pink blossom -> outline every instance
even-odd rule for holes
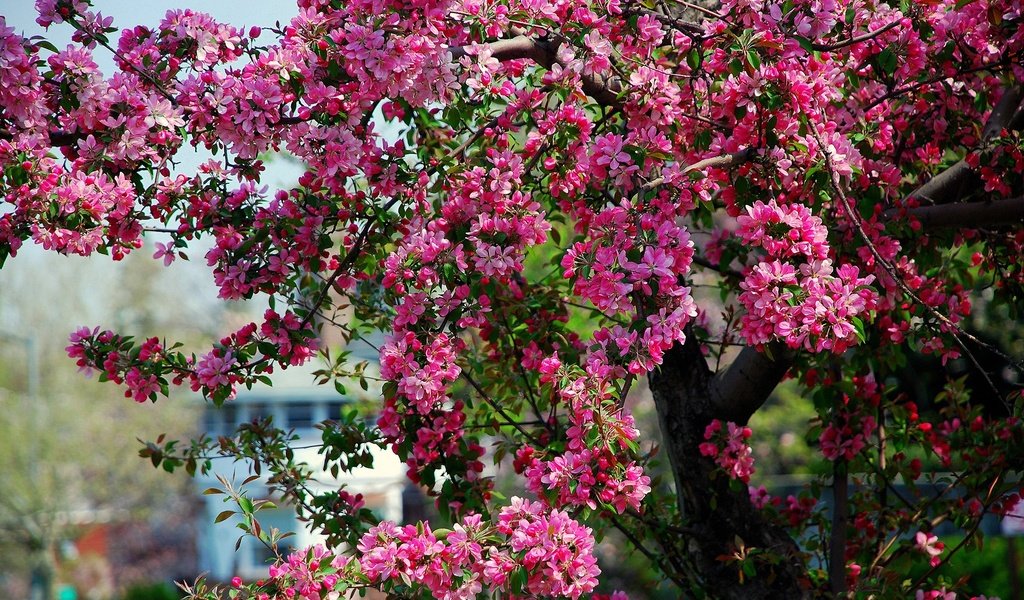
[[[197,363],[195,369],[197,384],[211,390],[223,386],[230,385],[231,381],[230,374],[232,369],[236,362],[231,352],[223,352],[214,350],[203,356]]]
[[[754,472],[752,450],[746,442],[752,433],[749,427],[742,427],[730,422],[726,423],[726,429],[723,430],[721,422],[715,419],[705,428],[704,439],[708,440],[700,445],[699,450],[703,456],[714,458],[715,462],[731,477],[747,483]]]
[[[933,567],[941,563],[940,557],[944,548],[944,544],[938,540],[937,536],[922,531],[918,531],[915,536],[915,547],[920,551],[924,553],[930,557],[930,563]]]

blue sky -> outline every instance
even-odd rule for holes
[[[93,0],[93,11],[113,18],[113,26],[124,29],[138,25],[156,26],[170,8],[189,8],[209,14],[219,21],[230,23],[245,30],[254,25],[265,26],[288,21],[298,12],[295,3],[284,0],[248,0],[241,2],[234,0],[206,0],[202,2],[159,0]],[[42,35],[61,49],[70,42],[73,29],[65,24],[54,24],[46,31],[35,22],[36,16],[33,0],[7,0],[12,6],[1,6],[4,2],[0,0],[0,15],[4,16],[8,25],[27,36]],[[302,173],[294,166],[279,161],[269,166],[264,181],[273,186],[287,186]],[[102,48],[96,48],[93,56],[104,75],[109,76],[115,68],[115,62],[109,52]],[[183,159],[181,171],[190,171],[209,157],[201,154],[194,157],[183,156],[187,152],[183,152],[178,156]]]
[[[240,26],[271,25],[276,21],[288,21],[297,11],[295,4],[286,0],[206,0],[189,2],[184,0],[177,1],[159,0],[93,0],[93,10],[114,18],[114,26],[123,28],[140,24],[155,26],[169,8],[189,8],[210,14],[218,20]],[[9,25],[30,35],[45,33],[35,22],[34,0],[6,0],[0,8],[0,13],[6,18]],[[48,35],[52,41],[59,39],[65,42],[70,40],[70,28],[58,25],[52,27]]]

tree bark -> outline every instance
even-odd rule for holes
[[[768,344],[767,351],[760,351],[752,347],[745,347],[731,364],[715,376],[711,383],[710,392],[715,418],[745,425],[749,419],[767,400],[777,384],[783,377],[791,364],[794,352],[778,341]]]
[[[686,526],[695,532],[688,545],[691,560],[705,579],[702,583],[713,597],[744,600],[809,598],[807,575],[796,543],[785,531],[766,521],[750,502],[745,485],[741,491],[731,491],[729,480],[712,461],[698,452],[705,428],[712,419],[720,418],[719,409],[724,401],[719,390],[719,400],[714,399],[715,378],[709,369],[697,341],[688,331],[686,343],[675,345],[665,356],[662,366],[650,374],[649,383],[656,405],[665,445],[676,485],[678,501]],[[736,374],[742,371],[747,382],[760,382],[759,402],[749,398],[735,398],[735,405],[749,408],[759,406],[786,372],[776,360],[752,361],[748,355],[745,369],[729,371]],[[754,556],[756,572],[753,576],[741,575],[738,562],[728,559],[740,550],[739,545],[748,550],[758,549],[778,558],[774,564]],[[718,384],[730,394],[748,393],[751,389],[747,384],[737,385],[728,382]]]
[[[487,44],[493,58],[503,62],[509,60],[528,59],[548,69],[557,63],[557,55],[560,42],[545,38],[539,38],[526,35],[519,35],[513,38],[501,39]],[[616,77],[606,77],[595,75],[581,75],[582,88],[584,92],[605,107],[620,107],[618,94],[623,88],[623,82]],[[466,47],[451,47],[450,51],[455,61],[467,55]]]
[[[936,205],[946,204],[963,200],[973,192],[983,189],[983,183],[977,173],[967,164],[966,160],[961,160],[941,172],[916,189],[910,196],[924,199]],[[1021,127],[1024,116],[1021,109],[1021,101],[1024,96],[1024,88],[1014,87],[1006,90],[999,102],[992,110],[982,132],[982,147],[987,146],[992,139],[1000,134],[1003,129],[1017,130]]]
[[[918,219],[925,230],[931,230],[947,228],[963,229],[981,227],[1019,225],[1024,219],[1024,197],[1002,199],[965,203],[957,203],[928,206],[921,206],[906,210],[908,214]],[[897,216],[899,211],[891,210],[884,213],[890,218]]]

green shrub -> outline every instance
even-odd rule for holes
[[[182,596],[179,592],[173,585],[163,582],[156,583],[136,584],[128,588],[120,600],[180,600]]]

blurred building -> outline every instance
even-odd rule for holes
[[[374,464],[372,469],[359,468],[350,473],[339,473],[338,479],[323,470],[323,458],[318,453],[322,432],[314,426],[327,419],[335,419],[358,398],[344,398],[330,385],[315,386],[310,370],[292,368],[274,375],[274,386],[238,390],[237,398],[218,408],[208,403],[204,416],[204,430],[212,437],[232,434],[240,424],[264,417],[272,417],[274,425],[285,430],[293,430],[297,438],[292,444],[297,462],[306,462],[315,473],[309,485],[314,492],[336,490],[343,482],[349,492],[363,494],[366,506],[380,518],[401,522],[406,518],[414,518],[415,507],[422,504],[423,496],[414,488],[407,489],[406,467],[392,452],[373,447]],[[203,506],[198,515],[198,543],[199,571],[208,573],[209,580],[226,581],[237,575],[247,580],[266,577],[272,557],[271,551],[251,536],[245,536],[237,553],[234,546],[243,532],[236,525],[242,521],[236,516],[215,524],[216,515],[236,507],[222,495],[203,495]],[[270,474],[264,468],[258,479],[243,486],[250,499],[271,499],[278,507],[258,511],[257,518],[264,530],[276,529],[296,534],[281,542],[287,548],[303,548],[323,541],[323,537],[310,531],[297,519],[294,509],[273,496],[266,483]],[[197,494],[211,487],[219,487],[218,475],[238,485],[252,474],[250,464],[228,458],[214,459],[211,472],[195,478]],[[371,399],[380,398],[380,392],[371,386],[369,392],[357,391]]]

